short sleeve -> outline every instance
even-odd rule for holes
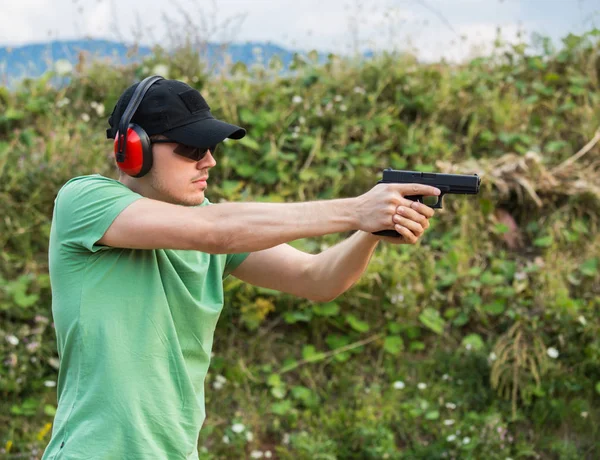
[[[250,253],[238,253],[236,254],[227,254],[225,268],[223,275],[223,280],[232,272],[248,257]]]
[[[86,249],[93,252],[108,248],[107,246],[97,245],[96,242],[103,236],[117,216],[128,206],[135,201],[143,197],[116,180],[97,175],[78,177],[70,180],[60,189],[55,200],[54,217],[54,225],[58,238],[61,243],[73,248]]]

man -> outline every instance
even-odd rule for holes
[[[197,459],[198,434],[205,418],[203,383],[209,366],[214,330],[223,305],[223,279],[230,274],[254,285],[274,289],[319,302],[331,300],[351,287],[363,273],[379,240],[414,244],[428,227],[433,209],[403,197],[411,195],[439,195],[439,190],[425,185],[380,184],[359,197],[333,200],[283,204],[271,203],[228,203],[212,205],[205,196],[210,173],[218,157],[213,146],[228,138],[239,139],[246,134],[242,128],[215,119],[201,94],[182,82],[159,78],[132,86],[122,94],[109,120],[108,137],[115,138],[115,152],[121,173],[118,181],[98,175],[76,177],[65,184],[56,196],[49,251],[54,317],[61,363],[58,381],[58,406],[51,439],[43,459]],[[316,255],[304,253],[285,243],[298,239],[358,229],[349,239]],[[403,238],[377,237],[372,232],[394,228]],[[130,166],[137,154],[139,168]]]

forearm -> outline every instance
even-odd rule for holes
[[[349,238],[315,256],[314,257],[309,270],[310,275],[315,291],[319,292],[321,298],[334,298],[349,289],[360,277],[366,269],[379,240],[374,235],[359,230]]]
[[[358,228],[359,222],[355,212],[354,198],[296,203],[227,203],[198,208],[198,220],[204,223],[211,222],[214,230],[212,238],[213,253],[233,253],[257,251],[298,239],[354,230]],[[199,234],[198,246],[206,247],[206,240]]]

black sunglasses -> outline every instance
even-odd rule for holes
[[[217,145],[201,148],[185,145],[173,140],[167,139],[159,139],[157,140],[150,140],[151,144],[158,143],[173,143],[177,144],[176,148],[172,151],[175,153],[195,161],[199,161],[203,159],[206,155],[209,149],[213,155],[216,151]]]

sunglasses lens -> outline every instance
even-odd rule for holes
[[[175,153],[190,159],[197,161],[201,160],[205,156],[205,152],[202,151],[203,149],[182,144],[178,144],[174,150]]]
[[[214,154],[217,146],[215,145],[205,148],[199,148],[190,146],[183,144],[178,144],[174,151],[176,153],[187,158],[197,161],[199,161],[205,157],[209,149],[213,155]]]

